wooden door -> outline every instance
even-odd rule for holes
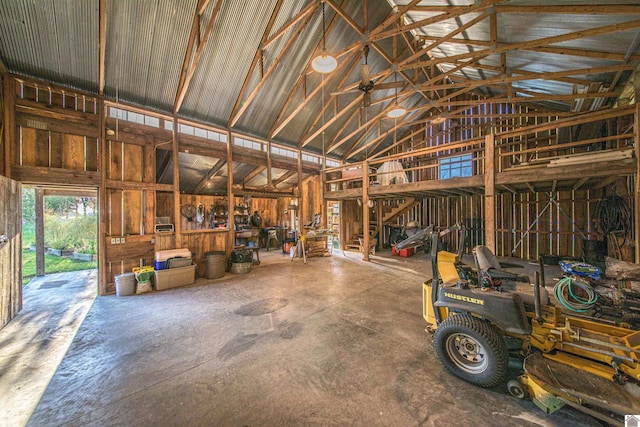
[[[21,223],[22,213],[21,184],[8,178],[0,176],[0,328],[4,327],[22,308],[22,234]]]

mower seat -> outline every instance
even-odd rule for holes
[[[506,268],[523,268],[522,265],[510,263],[500,262],[490,249],[483,245],[478,245],[473,248],[473,253],[476,264],[478,270],[479,280],[484,277],[488,278],[493,283],[500,281],[505,285],[509,286],[517,282],[530,283],[529,277],[525,275],[521,275],[507,271]]]
[[[522,300],[524,304],[532,307],[535,306],[534,288],[530,284],[518,283],[515,288],[512,292],[518,294]],[[550,301],[549,294],[546,288],[542,287],[539,288],[540,294],[541,306],[548,305]]]

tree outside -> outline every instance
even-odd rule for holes
[[[97,219],[96,198],[59,196],[46,196],[44,199],[45,247],[55,249],[87,254],[96,254],[97,244]],[[23,283],[28,282],[36,273],[35,259],[35,252],[29,249],[35,245],[35,190],[31,187],[23,187],[22,208],[23,243]],[[96,261],[83,261],[71,258],[62,258],[45,253],[45,270],[47,274],[59,272],[73,271],[96,268]]]

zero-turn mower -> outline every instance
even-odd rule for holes
[[[509,358],[505,337],[516,338],[519,344],[519,355],[523,360],[523,373],[515,380],[507,381],[508,392],[518,398],[529,398],[546,413],[553,413],[565,405],[569,405],[608,423],[619,424],[626,414],[640,414],[640,332],[608,321],[587,316],[567,313],[552,303],[537,271],[533,283],[523,283],[515,274],[511,282],[508,277],[488,283],[481,273],[460,262],[465,236],[464,227],[454,226],[441,232],[432,232],[431,253],[433,277],[422,285],[423,316],[429,325],[426,330],[434,333],[433,341],[438,357],[448,371],[464,380],[481,387],[494,387],[506,381]],[[457,254],[437,250],[440,237],[458,230],[460,246]],[[396,245],[398,250],[411,246],[409,239]]]

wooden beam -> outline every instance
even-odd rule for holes
[[[589,179],[589,177],[584,177],[580,179],[579,179],[577,183],[572,187],[572,191],[576,191],[584,185]]]
[[[106,118],[108,107],[103,98],[97,104],[98,108],[99,124],[99,142],[98,169],[101,179],[98,188],[97,206],[98,208],[98,233],[97,237],[98,267],[98,295],[107,295],[107,264],[106,257],[107,235],[110,213],[106,188],[107,172],[109,164],[108,148],[108,143],[106,137]]]
[[[284,34],[292,27],[309,14],[316,10],[317,5],[312,2],[303,8],[296,16],[291,19],[286,23],[277,31],[270,37],[267,38],[261,45],[262,50],[266,49],[269,45],[275,41]],[[274,16],[272,13],[272,17]],[[273,25],[273,23],[270,24]]]
[[[503,188],[506,190],[511,193],[515,195],[518,194],[517,191],[510,186],[506,184],[503,184],[499,186]]]
[[[244,92],[243,90],[236,101],[236,107],[240,101],[241,105],[237,109],[235,106],[228,124],[230,129],[234,126],[250,105],[273,72],[277,69],[282,59],[288,52],[291,47],[292,47],[302,31],[308,24],[313,14],[309,14],[297,27],[291,37],[286,43],[280,52],[269,67],[255,87],[246,99],[242,99]]]
[[[467,23],[458,27],[453,31],[442,37],[437,37],[434,42],[429,45],[417,50],[417,52],[402,60],[399,64],[404,64],[409,63],[425,55],[425,54],[429,54],[431,50],[435,48],[441,44],[447,42],[451,40],[457,35],[465,31],[469,28],[487,18],[488,14],[484,13],[475,18],[471,20]]]
[[[257,64],[262,56],[262,45],[266,42],[277,17],[283,2],[283,0],[278,0],[271,15],[270,20],[266,27],[262,37],[262,41],[255,54],[251,65],[246,75],[242,88],[241,88],[235,103],[231,114],[231,118],[233,117],[237,109],[239,108],[252,76]]]
[[[495,171],[495,137],[492,133],[485,136],[484,167],[484,186],[485,190],[484,203],[485,229],[485,244],[492,252],[496,253],[496,224]]]
[[[567,33],[561,35],[551,36],[533,40],[529,40],[524,42],[507,44],[500,45],[494,49],[487,49],[469,52],[440,58],[436,58],[425,61],[417,61],[413,63],[404,65],[398,68],[403,70],[454,61],[471,58],[479,59],[506,51],[513,50],[521,50],[579,39],[629,30],[640,28],[640,19],[630,21]]]
[[[252,179],[257,176],[263,171],[268,168],[265,166],[258,166],[243,178],[243,185],[248,182]]]
[[[320,85],[316,85],[310,94],[306,95],[303,101],[298,104],[298,105],[284,120],[280,121],[281,117],[284,112],[286,107],[293,98],[293,91],[287,103],[279,115],[274,124],[275,129],[271,129],[269,138],[273,138],[281,132],[300,112],[304,110],[315,96],[319,93],[323,93],[323,90],[331,80],[332,77],[339,74],[338,71],[347,65],[351,61],[353,61],[351,66],[346,74],[344,78],[348,76],[356,65],[358,65],[358,62],[353,60],[356,56],[358,52],[354,51],[350,53],[348,58],[340,62],[335,72],[328,76],[324,76]],[[305,79],[304,73],[299,79]],[[275,123],[279,123],[277,128]]]
[[[308,136],[301,141],[300,147],[302,148],[308,144],[316,137],[322,132],[326,130],[329,126],[335,122],[352,108],[362,102],[362,94],[354,100],[350,102],[347,106],[343,108],[328,121],[309,136]]]
[[[99,0],[99,53],[98,76],[98,93],[101,97],[104,93],[105,79],[105,67],[106,45],[106,0]]]
[[[287,171],[278,178],[272,181],[272,185],[275,189],[278,185],[291,177],[297,173],[297,171]]]
[[[230,129],[227,132],[227,153],[228,171],[227,194],[228,198],[227,203],[228,220],[227,227],[229,230],[226,241],[226,259],[228,261],[232,251],[234,250],[235,236],[234,229],[235,223],[233,215],[235,208],[234,182],[233,177],[234,172],[233,165],[232,135]]]
[[[369,163],[365,160],[362,165],[363,169],[362,194],[362,200],[363,244],[363,261],[370,261],[369,254],[370,231],[369,216],[369,188]]]
[[[372,41],[376,41],[419,28],[421,28],[454,18],[467,13],[476,12],[489,8],[497,1],[495,0],[484,0],[479,3],[466,6],[454,6],[447,8],[446,12],[430,17],[386,31],[381,31],[380,26],[371,32],[369,40]]]
[[[180,183],[179,164],[179,160],[178,123],[177,116],[174,116],[172,130],[173,137],[172,142],[173,176],[173,201],[174,225],[176,248],[182,248],[181,217]],[[232,209],[229,213],[229,219],[232,219]]]
[[[636,101],[634,118],[633,122],[634,150],[636,157],[635,187],[634,200],[635,203],[634,216],[635,252],[635,260],[636,264],[640,264],[640,212],[638,212],[638,206],[640,206],[640,127],[640,105],[637,101],[640,97],[640,90],[635,89],[635,97]],[[636,79],[638,76],[636,73]]]
[[[403,16],[408,12],[414,9],[416,4],[420,3],[420,0],[412,0],[410,3],[404,6],[396,6],[397,11],[392,13],[380,24],[374,29],[369,32],[373,35],[381,32],[388,26],[394,22],[400,21]],[[368,26],[364,27],[368,29]]]
[[[192,194],[198,194],[205,186],[210,179],[222,169],[226,163],[226,159],[219,159],[216,163],[207,173],[200,181],[195,187]]]
[[[181,106],[200,58],[211,33],[212,28],[216,20],[219,11],[222,4],[222,0],[217,0],[217,1],[202,38],[199,44],[196,53],[191,61],[191,52],[188,48],[184,61],[189,63],[187,69],[186,76],[182,80],[182,74],[174,105],[174,114],[177,114]],[[202,16],[197,14],[194,18],[194,26],[198,26],[195,21],[199,21]],[[190,39],[190,46],[193,47],[193,43]],[[210,0],[202,0],[201,1],[207,2]]]
[[[508,76],[504,74],[499,76],[480,80],[461,80],[455,83],[438,85],[439,86],[429,86],[428,83],[420,86],[420,90],[433,89],[440,89],[473,88],[485,85],[503,83],[508,83],[531,80],[555,80],[559,77],[563,77],[581,75],[587,75],[598,74],[628,70],[632,70],[637,67],[632,64],[620,64],[620,65],[575,69],[552,72],[548,72],[531,75],[512,75]],[[507,54],[504,51],[502,55]]]
[[[364,31],[338,4],[336,4],[334,0],[324,0],[324,2],[328,4],[340,17],[346,21],[348,25],[352,28],[360,35],[364,35]]]
[[[0,171],[4,176],[12,178],[12,147],[17,145],[15,136],[16,132],[15,119],[15,87],[16,83],[14,78],[6,73],[3,77],[3,121],[2,125],[3,131],[3,155],[4,159],[0,165]]]
[[[636,5],[624,5],[620,4],[604,5],[588,5],[584,4],[578,5],[517,5],[497,4],[495,7],[497,13],[526,14],[559,14],[582,15],[627,15],[640,14],[640,6]]]

